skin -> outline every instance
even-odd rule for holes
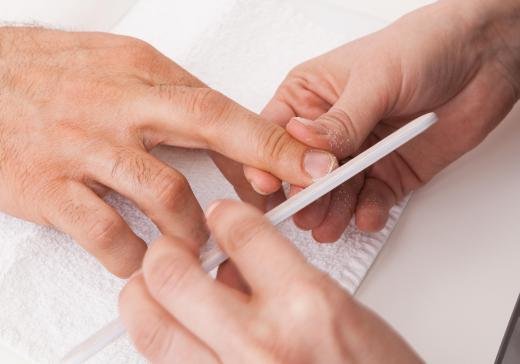
[[[311,230],[315,239],[322,242],[336,242],[353,216],[360,230],[374,232],[384,228],[391,207],[409,193],[426,183],[448,165],[478,145],[509,112],[520,96],[520,1],[473,0],[469,1],[442,1],[409,14],[383,30],[342,46],[296,67],[290,72],[262,113],[263,117],[285,127],[292,136],[310,146],[331,151],[341,160],[354,156],[419,115],[433,111],[441,118],[433,128],[374,165],[356,178],[295,216],[294,220],[302,229]],[[280,186],[280,180],[258,169],[245,166],[245,175],[262,194],[274,193]],[[278,191],[271,199],[274,203],[284,199]],[[294,185],[291,195],[302,189]]]
[[[280,234],[257,209],[237,201],[220,201],[211,206],[207,211],[208,226],[223,250],[229,255],[252,289],[248,294],[213,280],[202,269],[198,260],[198,252],[188,240],[165,238],[155,242],[145,257],[142,270],[132,278],[121,294],[120,303],[121,315],[138,350],[153,363],[260,363],[264,364],[359,363],[367,364],[386,363],[415,364],[423,362],[398,335],[375,314],[359,304],[328,276],[311,266],[293,245]]]
[[[131,200],[154,221],[163,235],[183,237],[197,246],[206,240],[207,234],[203,213],[184,176],[147,153],[159,144],[210,150],[224,171],[245,164],[267,170],[294,183],[310,184],[315,173],[326,173],[334,166],[335,158],[328,153],[316,151],[298,142],[279,126],[269,123],[207,86],[146,43],[132,38],[100,33],[73,33],[35,28],[0,28],[0,211],[40,224],[49,225],[69,234],[113,273],[125,278],[140,267],[147,245],[131,231],[123,219],[100,198],[109,190],[117,191]],[[244,195],[252,196],[252,190],[243,176],[233,179]],[[316,155],[326,166],[316,165]],[[307,158],[314,156],[310,166]]]
[[[370,231],[379,230],[386,221],[389,208],[405,194],[426,182],[447,165],[478,144],[506,115],[520,96],[520,0],[475,0],[471,1],[443,1],[410,14],[384,30],[339,48],[294,68],[261,115],[286,127],[291,135],[311,146],[330,150],[341,159],[357,153],[421,113],[435,110],[441,119],[435,127],[380,162],[359,177],[297,216],[295,220],[302,228],[312,229],[315,237],[323,242],[335,240],[354,214],[359,228]],[[422,363],[420,359],[398,335],[376,315],[358,303],[325,275],[310,266],[289,242],[254,208],[225,200],[214,205],[207,211],[207,225],[232,262],[219,272],[221,281],[213,281],[201,269],[196,248],[190,241],[165,239],[158,240],[146,255],[142,271],[134,276],[121,294],[120,313],[137,347],[152,363]],[[262,196],[277,191],[280,181],[263,170],[245,167],[246,178]],[[269,198],[272,204],[284,197],[279,194]],[[231,174],[239,175],[234,166]]]

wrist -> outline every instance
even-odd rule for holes
[[[474,42],[483,62],[492,62],[499,67],[514,89],[517,97],[520,98],[520,0],[474,0],[468,1],[446,0],[444,4],[449,3],[449,5],[463,20],[468,27],[470,32],[474,35]]]

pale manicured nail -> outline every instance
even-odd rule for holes
[[[221,202],[222,201],[217,200],[212,203],[206,208],[205,213],[206,218],[209,218],[211,214],[214,210]]]
[[[314,180],[325,176],[337,167],[338,163],[336,158],[331,154],[323,151],[315,150],[307,151],[304,157],[304,169]]]
[[[307,127],[312,129],[315,133],[323,135],[327,135],[327,130],[322,124],[312,120],[300,117],[294,117],[293,120]]]

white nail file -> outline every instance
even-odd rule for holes
[[[323,178],[317,180],[308,187],[264,215],[275,225],[279,224],[335,188],[339,186],[426,130],[435,123],[438,119],[435,113],[429,113],[410,122],[335,170]],[[61,364],[79,364],[84,362],[122,335],[127,330],[119,318],[110,323],[73,349],[61,360]],[[228,259],[225,253],[216,249],[201,256],[201,263],[204,270],[208,272],[212,270]]]

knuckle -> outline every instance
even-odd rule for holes
[[[287,338],[284,332],[280,330],[279,325],[275,322],[264,320],[254,320],[247,328],[243,335],[243,341],[242,346],[249,348],[254,351],[259,347],[262,347],[269,356],[267,362],[273,364],[279,364],[291,362],[294,355],[291,348],[287,344]]]
[[[296,66],[289,71],[286,77],[285,81],[292,80],[300,80],[304,81],[307,74],[308,74],[307,69],[308,67],[306,66],[308,62],[304,62]]]
[[[171,207],[176,205],[185,198],[190,192],[190,187],[186,178],[182,175],[175,172],[167,167],[163,167],[153,179],[154,192],[154,198],[163,206]]]
[[[129,148],[121,147],[111,149],[110,159],[112,160],[111,176],[115,178],[120,177],[131,176],[132,182],[133,183],[138,186],[148,183],[151,175],[150,166],[146,158],[145,158],[140,154]]]
[[[321,316],[322,314],[330,311],[332,297],[336,287],[331,287],[330,279],[324,272],[320,272],[309,277],[301,279],[296,282],[289,288],[288,293],[292,298],[287,308],[287,312],[294,320],[307,320],[313,318],[317,315]]]
[[[228,99],[223,95],[221,93],[210,88],[201,88],[196,90],[198,91],[193,94],[193,102],[194,110],[199,112],[206,113],[209,111],[217,111],[226,107],[228,103]]]
[[[114,239],[121,233],[122,228],[122,224],[120,220],[115,216],[106,215],[108,216],[97,216],[93,218],[91,223],[87,225],[86,237],[88,241],[96,245],[96,247],[102,250],[108,250],[112,248]]]
[[[86,211],[72,199],[69,198],[62,202],[58,208],[58,213],[62,216],[66,218],[71,224],[75,225],[81,223],[85,219],[86,215]]]
[[[118,55],[124,59],[130,64],[138,67],[149,64],[151,60],[155,59],[156,52],[155,48],[148,43],[142,40],[135,38],[129,38],[123,47],[122,53]]]
[[[179,86],[171,84],[161,84],[154,88],[153,87],[154,95],[158,98],[170,103],[174,104],[178,104],[178,98],[184,95],[188,94],[189,88],[184,86]]]
[[[257,132],[253,142],[257,145],[258,153],[262,160],[267,161],[279,160],[289,153],[292,144],[292,140],[290,138],[282,128],[270,123],[265,123],[258,126]]]
[[[206,127],[211,126],[218,123],[217,127],[221,127],[227,118],[226,116],[232,111],[232,107],[233,105],[231,101],[221,93],[210,88],[199,88],[192,92],[186,101],[187,111],[194,115],[198,115],[203,117],[201,120]]]

